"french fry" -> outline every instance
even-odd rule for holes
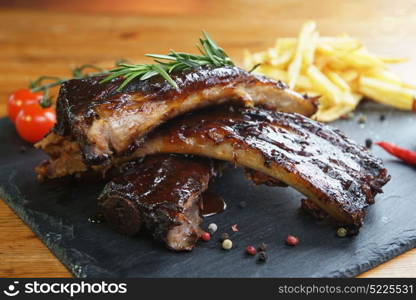
[[[347,36],[341,36],[339,37],[321,37],[319,41],[320,46],[321,45],[328,45],[334,48],[335,49],[344,50],[349,49],[351,50],[360,48],[362,45],[359,41],[351,37]]]
[[[271,78],[275,80],[280,80],[287,83],[288,77],[287,71],[279,69],[274,68],[274,66],[266,65],[261,65],[253,72],[259,74],[264,75]]]
[[[283,69],[285,69],[290,62],[291,58],[292,60],[293,52],[289,50],[285,50],[287,51],[283,51],[281,55],[274,59],[270,61],[270,64],[276,67]]]
[[[386,69],[386,64],[402,63],[406,59],[376,55],[371,53],[356,39],[347,35],[343,35],[335,37],[320,36],[316,28],[315,22],[307,22],[302,28],[298,37],[281,38],[277,39],[274,47],[262,52],[254,53],[245,52],[244,63],[246,68],[250,69],[259,62],[261,66],[254,72],[288,83],[289,87],[301,93],[305,93],[311,96],[320,96],[318,110],[314,118],[320,121],[329,122],[335,120],[341,116],[352,111],[364,97],[404,110],[416,110],[416,85],[404,83],[397,75]]]
[[[307,74],[313,84],[315,89],[323,95],[324,95],[328,102],[323,104],[329,106],[336,105],[339,100],[340,102],[342,92],[322,73],[319,69],[312,65],[307,69]]]
[[[384,69],[372,69],[367,72],[364,73],[364,75],[373,78],[379,79],[383,81],[391,83],[396,84],[402,87],[416,90],[416,85],[414,85],[402,82],[402,81],[398,75],[394,73]]]
[[[333,106],[326,109],[323,109],[317,112],[313,117],[313,118],[322,122],[330,122],[334,121],[340,117],[341,116],[346,115],[351,112],[355,109],[355,105],[345,105],[341,106]]]
[[[351,89],[347,82],[339,75],[338,74],[338,73],[331,71],[327,70],[329,71],[325,71],[324,73],[340,90],[345,93],[350,93],[351,91]]]
[[[377,56],[379,60],[380,60],[384,63],[389,64],[395,64],[405,62],[409,60],[406,58],[397,58],[391,57]]]
[[[318,32],[313,32],[311,35],[308,47],[305,48],[303,55],[303,69],[305,69],[306,70],[309,66],[313,64],[315,55],[315,51],[317,46],[317,43],[319,36]]]
[[[275,44],[275,48],[277,52],[281,51],[285,51],[289,50],[294,52],[295,49],[298,41],[297,42],[297,38],[281,38],[277,40]]]
[[[357,79],[358,79],[359,75],[358,71],[352,69],[348,69],[342,72],[338,72],[339,76],[340,76],[346,81],[350,84],[351,84],[351,82]]]
[[[416,96],[416,90],[400,87],[402,86],[392,83],[383,81],[378,79],[367,77],[361,77],[359,83],[359,90],[362,94],[371,99],[381,103],[396,107],[396,108],[406,110],[412,110],[414,100]]]
[[[357,50],[350,53],[349,53],[344,56],[340,58],[347,63],[351,67],[359,69],[364,68],[380,67],[383,66],[383,62],[376,57],[370,54],[365,50],[361,49]]]
[[[289,87],[293,89],[296,85],[296,81],[298,77],[302,67],[302,61],[304,57],[303,52],[311,45],[309,44],[313,42],[311,37],[316,27],[316,22],[307,22],[303,27],[299,35],[297,46],[294,58],[288,68],[288,73]]]

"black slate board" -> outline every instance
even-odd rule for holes
[[[19,149],[24,143],[18,138],[12,125],[7,119],[0,119],[0,195],[45,243],[62,262],[78,277],[104,277],[108,276],[125,277],[352,277],[416,246],[416,168],[402,164],[374,146],[373,151],[384,159],[393,180],[385,187],[385,193],[377,197],[376,205],[370,207],[364,226],[357,237],[340,239],[336,237],[334,225],[326,221],[316,221],[298,210],[301,195],[290,188],[252,187],[238,169],[228,171],[223,178],[212,184],[211,189],[224,197],[229,205],[225,212],[206,219],[204,226],[212,222],[218,223],[219,231],[208,244],[201,242],[192,253],[174,253],[147,237],[128,238],[111,231],[105,224],[93,224],[87,219],[96,213],[95,198],[102,188],[102,183],[88,184],[68,180],[58,183],[39,184],[36,180],[33,169],[36,164],[44,158],[43,154],[31,148],[25,153],[20,153]],[[394,111],[372,103],[366,103],[359,108],[367,117],[366,125],[359,125],[356,120],[339,121],[334,124],[358,142],[363,143],[368,136],[374,140],[388,140],[410,148],[416,149],[416,114]],[[249,244],[257,245],[263,241],[269,245],[269,259],[267,263],[261,263],[245,255],[245,247]],[[232,251],[221,250],[218,240],[220,233],[225,231],[231,234],[235,247]],[[282,242],[288,233],[299,237],[301,243],[293,249]],[[239,232],[231,233],[231,224],[238,224]],[[247,201],[247,208],[240,208],[238,202]],[[387,115],[384,123],[379,120],[380,114]]]

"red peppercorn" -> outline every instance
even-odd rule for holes
[[[239,230],[237,226],[237,224],[235,224],[231,226],[232,231],[234,232],[238,232]]]
[[[248,247],[247,245],[246,252],[251,255],[256,255],[257,251],[252,245],[249,245]]]
[[[299,242],[299,239],[297,237],[290,235],[288,235],[286,239],[287,246],[288,245],[292,246],[296,246]]]
[[[201,236],[202,240],[206,241],[206,242],[210,240],[211,239],[211,235],[207,232],[204,232]]]

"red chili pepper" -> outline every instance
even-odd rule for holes
[[[385,142],[381,141],[383,142],[377,142],[376,144],[383,148],[385,150],[389,153],[398,158],[409,164],[415,164],[416,166],[416,152],[403,148],[397,146],[391,143]]]

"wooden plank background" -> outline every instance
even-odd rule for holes
[[[187,51],[192,51],[202,29],[208,30],[237,62],[241,62],[243,48],[258,50],[272,45],[277,37],[294,36],[305,21],[315,19],[322,35],[348,33],[361,39],[371,50],[380,54],[410,57],[411,61],[393,68],[406,80],[416,83],[416,1],[369,0],[365,1],[310,0],[304,1],[287,0],[273,1],[228,0],[218,1],[196,0],[153,0],[149,1],[133,0],[79,0],[65,1],[43,0],[0,0],[0,116],[6,116],[6,98],[14,90],[26,86],[28,81],[40,75],[68,76],[71,68],[86,63],[98,64],[102,66],[111,66],[114,61],[121,58],[127,58],[137,62],[144,61],[143,53],[164,53],[171,49]],[[72,276],[10,209],[0,200],[0,277],[57,277]],[[362,277],[416,277],[416,250],[412,250],[362,275]]]

